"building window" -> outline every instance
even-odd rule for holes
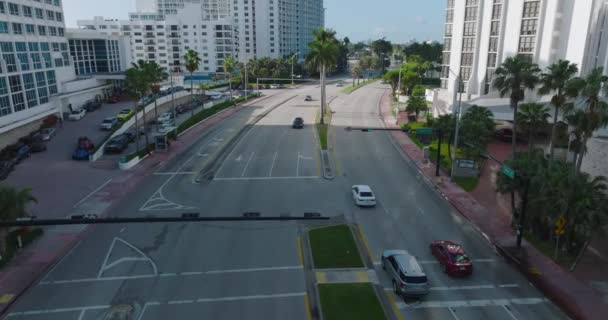
[[[49,35],[52,36],[57,36],[57,28],[52,26],[49,26]]]
[[[44,19],[44,17],[43,10],[39,8],[35,8],[35,12],[37,20],[38,19]]]
[[[489,42],[489,52],[497,52],[498,50],[498,38],[496,37],[490,37]]]
[[[447,8],[454,8],[454,1],[456,0],[447,0]]]
[[[451,64],[450,63],[450,52],[444,52],[442,55],[442,64],[447,65]]]
[[[3,59],[5,60],[7,72],[16,72],[17,70],[17,68],[15,56],[13,53],[7,53],[3,54]]]
[[[477,19],[477,7],[469,7],[465,8],[465,16],[464,20],[467,21],[476,21]]]
[[[472,66],[473,64],[473,53],[462,53],[461,58],[461,66]]]
[[[35,26],[32,24],[27,24],[25,25],[26,33],[29,35],[34,35],[35,33]]]
[[[22,25],[23,24],[18,23],[14,23],[12,24],[13,34],[19,35],[23,34]]]
[[[500,22],[498,21],[493,21],[491,22],[491,26],[490,35],[493,36],[498,36],[500,31]]]
[[[475,36],[476,34],[476,22],[466,22],[464,25],[464,36]]]
[[[56,21],[62,22],[63,21],[63,17],[61,12],[56,12],[55,15]]]
[[[446,10],[446,23],[452,23],[453,21],[453,17],[454,11],[452,10]]]
[[[475,48],[475,38],[464,38],[463,41],[463,46],[462,51],[465,52],[470,52],[474,50]]]
[[[488,67],[494,67],[496,66],[497,58],[497,53],[489,53],[488,56],[488,61],[487,63]]]
[[[9,30],[8,23],[3,21],[0,21],[0,33],[4,33],[5,34],[9,32]]]
[[[443,51],[451,51],[451,49],[452,39],[450,38],[445,38],[444,40]]]
[[[521,35],[534,35],[536,34],[538,21],[537,19],[524,19],[526,20],[522,20],[521,31]]]
[[[452,32],[453,26],[452,24],[446,24],[445,29],[445,35],[446,37],[450,37],[452,36]]]
[[[462,81],[468,81],[471,75],[471,72],[472,68],[470,67],[461,67],[460,70],[460,74]]]
[[[19,6],[16,4],[12,3],[8,3],[9,9],[10,14],[15,15],[19,15]]]
[[[479,2],[479,0],[466,0],[466,6],[478,6]]]
[[[527,1],[529,2],[524,2],[523,14],[523,18],[529,18],[538,17],[539,13],[540,1]]]
[[[27,103],[28,108],[31,108],[37,106],[38,104],[36,93],[36,92],[35,88],[34,90],[30,90],[26,91],[26,95]]]
[[[46,11],[47,15],[47,19],[50,20],[55,20],[55,12],[53,11],[48,10]]]
[[[38,28],[38,34],[42,36],[46,35],[46,27],[42,25],[39,25]]]
[[[6,14],[6,10],[4,1],[0,1],[0,13],[4,14],[5,12]]]
[[[12,94],[13,106],[15,112],[21,111],[25,109],[25,104],[24,100],[23,95],[20,91],[19,93]]]
[[[22,88],[21,80],[19,75],[8,76],[9,81],[10,89],[12,93],[14,93],[22,91],[23,87]]]
[[[535,47],[535,38],[533,37],[521,37],[519,43],[519,47],[518,51],[521,53],[529,53],[534,51]]]
[[[17,57],[20,63],[21,69],[21,71],[26,71],[30,70],[30,66],[27,53],[17,53]]]
[[[500,19],[502,6],[501,4],[495,4],[493,7],[492,15],[492,19],[495,20],[496,20]]]
[[[26,17],[32,17],[32,8],[28,6],[24,6],[22,7],[23,9],[23,15]]]

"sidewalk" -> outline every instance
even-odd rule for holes
[[[434,177],[435,166],[423,166],[424,157],[422,152],[409,138],[406,134],[398,131],[391,131],[394,140],[417,166],[419,170],[441,195],[465,217],[484,237],[490,241],[505,258],[516,266],[533,283],[548,297],[574,319],[604,319],[608,311],[608,306],[591,287],[585,285],[573,275],[560,267],[524,240],[521,249],[515,248],[515,235],[509,225],[509,217],[501,214],[497,215],[481,204],[471,195],[455,184],[451,183],[448,176],[443,172],[439,178]],[[397,128],[395,119],[392,115],[390,109],[390,93],[388,89],[380,102],[379,111],[386,128]]]
[[[46,228],[44,236],[18,254],[0,273],[0,318],[6,315],[14,302],[31,287],[35,285],[56,264],[95,226],[62,226]],[[180,135],[177,141],[172,142],[170,152],[153,154],[131,170],[126,171],[121,175],[111,180],[74,210],[87,208],[88,212],[104,216],[106,212],[110,212],[123,200],[128,198],[129,193],[133,192],[142,181],[152,174],[162,165],[174,159],[185,151],[201,137],[202,133],[237,112],[250,105],[267,98],[263,96],[236,107],[226,109],[209,118]]]

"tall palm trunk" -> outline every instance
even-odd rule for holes
[[[137,101],[135,103],[135,108],[134,106],[135,112],[134,116],[135,118],[135,132],[136,140],[135,138],[136,146],[136,150],[139,151],[139,134],[138,115],[138,103],[140,98],[138,97]]]
[[[232,84],[232,75],[233,74],[229,73],[229,83],[230,97],[230,101],[234,100],[233,99]]]
[[[515,99],[511,99],[511,105],[513,109],[513,120],[512,141],[512,159],[515,159],[516,155],[517,147],[517,121],[518,107],[518,103]]]
[[[325,93],[325,66],[324,63],[321,67],[321,111],[320,124],[324,124],[325,103],[326,98]]]
[[[154,109],[155,115],[154,122],[156,125],[156,129],[158,132],[158,115],[157,104],[157,100],[155,97],[155,104]],[[174,109],[173,111],[175,111]],[[174,115],[175,117],[175,114]]]
[[[536,133],[535,130],[530,130],[529,139],[528,154],[531,155],[533,150],[534,144],[534,138]]]
[[[550,156],[549,158],[552,163],[553,159],[554,161],[555,138],[556,140],[557,130],[557,123],[559,107],[561,107],[562,106],[554,105],[555,110],[554,111],[553,123],[551,136],[550,147]],[[561,88],[560,90],[559,88],[557,93],[558,97],[561,97]]]
[[[195,107],[193,101],[194,103],[193,90],[193,72],[190,72],[191,88],[191,117],[195,116],[194,115],[194,111]]]
[[[143,110],[143,117],[142,115],[144,134],[145,140],[145,145],[144,149],[148,149],[149,142],[148,137],[148,130],[146,119],[146,108],[145,104],[142,110]],[[139,132],[136,132],[136,135],[139,135]]]
[[[582,137],[581,141],[581,145],[579,146],[578,155],[576,159],[576,171],[575,171],[577,175],[581,172],[582,162],[583,162],[583,158],[586,152],[586,147],[588,139],[588,137],[586,133]]]

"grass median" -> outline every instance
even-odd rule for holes
[[[369,79],[371,80],[364,81],[356,85],[352,86],[353,85],[344,88],[340,91],[343,93],[349,94],[364,86],[373,82],[377,81],[379,79]]]
[[[350,228],[346,225],[339,225],[337,226],[325,227],[309,231],[309,239],[315,268],[321,269],[326,268],[354,268],[363,267],[363,263]]]
[[[347,283],[345,284],[319,284],[319,290],[320,300],[323,317],[324,320],[378,320],[387,319],[372,286],[370,283]]]

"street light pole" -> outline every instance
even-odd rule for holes
[[[402,69],[400,65],[399,72],[398,81],[398,85],[397,92],[398,90],[397,101],[396,120],[398,125],[399,117],[399,113],[401,90],[401,81]]]
[[[172,101],[172,107],[173,119],[176,119],[176,111],[174,94],[175,92],[174,88],[173,75],[173,69],[171,65],[169,65],[169,72],[171,89]]]
[[[245,81],[245,100],[249,99],[248,98],[248,76],[247,67],[248,61],[246,61],[244,67],[245,65],[245,77],[244,75]]]
[[[291,77],[292,87],[293,87],[295,83],[294,82],[294,57],[298,55],[299,55],[300,52],[298,52],[293,55],[292,54],[291,65]]]

